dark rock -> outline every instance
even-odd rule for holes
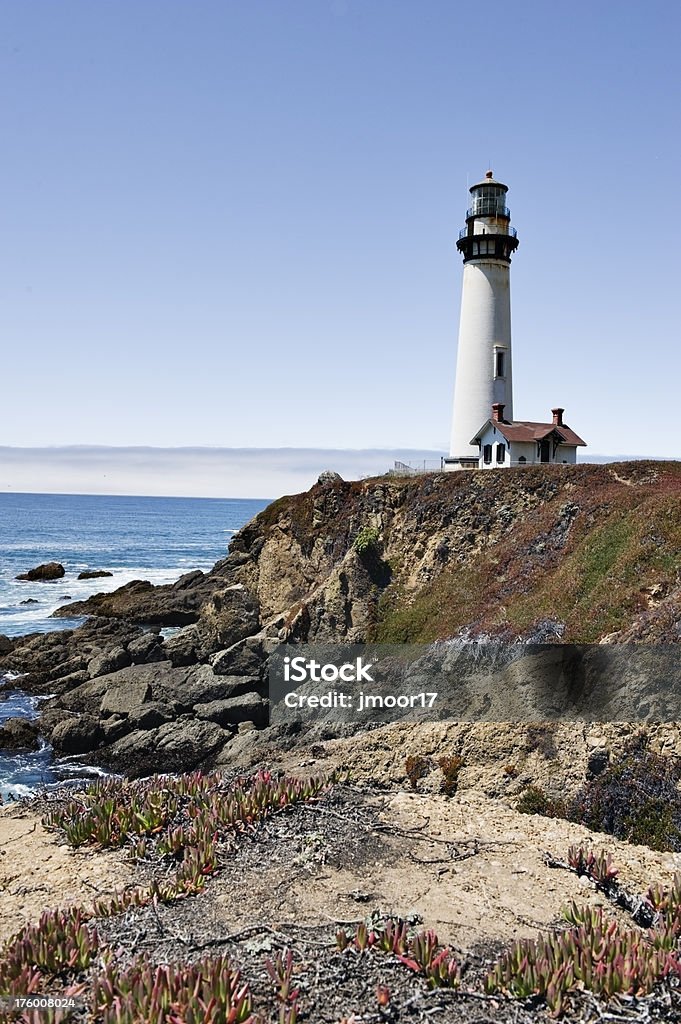
[[[72,600],[71,595],[61,595],[60,600]]]
[[[75,671],[63,676],[58,677],[60,687],[66,690],[76,687],[85,682],[89,681],[90,677],[87,669],[84,669]]]
[[[261,640],[255,637],[247,637],[223,651],[219,651],[210,658],[210,664],[216,674],[221,675],[241,675],[258,676],[262,672],[264,665],[263,645]]]
[[[54,666],[51,674],[54,680],[58,680],[86,670],[90,659],[86,653],[70,657]]]
[[[102,755],[110,766],[133,777],[137,777],[156,772],[180,772],[190,770],[205,762],[213,753],[223,747],[231,736],[215,723],[196,719],[182,718],[150,730],[137,729],[104,750]]]
[[[106,681],[108,677],[97,677],[93,680],[88,677],[86,681],[66,691],[44,705],[43,718],[47,710],[51,711],[53,707],[63,708],[68,711],[81,713],[86,712],[94,714],[99,714],[99,706],[106,690]]]
[[[141,628],[123,620],[91,618],[75,630],[62,630],[16,638],[12,652],[6,658],[3,666],[28,675],[22,682],[22,688],[35,693],[63,692],[69,685],[61,679],[85,668],[92,659],[115,647],[124,647],[142,634]]]
[[[0,749],[11,750],[34,750],[39,748],[39,731],[36,723],[20,717],[14,717],[6,720],[0,728]]]
[[[205,574],[200,570],[195,570],[181,576],[172,586],[173,591],[180,591],[193,588],[198,582],[205,579]]]
[[[163,697],[181,711],[192,711],[196,704],[225,699],[255,688],[260,680],[241,677],[216,676],[210,666],[202,665],[195,668],[178,668],[164,673],[158,679],[154,687],[155,695]]]
[[[121,681],[108,686],[101,701],[100,710],[101,715],[105,717],[112,715],[125,716],[131,715],[152,698],[152,688],[146,680],[121,680]]]
[[[146,632],[142,635],[129,643],[127,649],[133,664],[140,664],[156,662],[167,660],[167,654],[164,649],[163,641],[158,634],[151,632]]]
[[[230,766],[238,765],[240,769],[256,764],[262,759],[262,752],[258,744],[262,734],[257,730],[252,729],[241,732],[241,726],[237,733],[224,745],[215,759],[216,766]]]
[[[0,655],[3,655],[12,652],[14,646],[14,642],[7,636],[3,634],[0,634]]]
[[[91,678],[108,675],[126,667],[131,664],[131,657],[127,650],[122,647],[114,647],[108,651],[95,657],[88,663],[87,668]]]
[[[107,577],[113,577],[113,573],[105,570],[84,570],[78,574],[77,579],[80,580],[88,580]]]
[[[180,764],[190,762],[194,765],[200,762],[210,753],[225,743],[228,738],[224,731],[214,723],[192,719],[186,719],[167,723],[159,728],[157,736],[159,754],[180,755]]]
[[[608,766],[610,759],[609,751],[605,748],[596,748],[590,754],[587,764],[587,778],[594,778],[602,773]]]
[[[182,629],[176,634],[166,639],[164,645],[166,655],[175,667],[194,665],[198,659],[197,652],[200,646],[200,639],[195,625],[190,625]]]
[[[88,713],[76,716],[70,716],[59,723],[55,726],[50,737],[52,745],[57,752],[67,754],[75,754],[88,753],[97,749],[103,738],[103,729],[98,719]]]
[[[20,605],[26,605],[39,604],[38,600],[33,598],[30,598],[20,601]]]
[[[250,590],[241,584],[236,584],[214,594],[204,606],[197,627],[200,642],[199,655],[208,656],[217,650],[230,647],[245,637],[252,635],[260,629],[259,616],[259,602]]]
[[[56,617],[97,616],[131,620],[135,622],[165,626],[182,626],[198,620],[200,608],[207,596],[204,590],[189,585],[182,589],[175,590],[172,585],[154,586],[148,581],[137,580],[129,583],[112,592],[96,594],[84,601],[77,601],[58,609],[52,614]]]
[[[106,719],[102,722],[103,740],[106,744],[113,743],[128,733],[131,732],[134,726],[129,717],[116,716]]]
[[[156,728],[165,723],[174,720],[175,716],[173,709],[167,704],[163,702],[153,701],[132,710],[129,717],[130,723],[137,729],[147,730]]]
[[[38,566],[16,577],[17,580],[26,581],[49,581],[62,578],[65,574],[64,566],[60,563],[56,562],[49,562]]]
[[[149,700],[163,700],[175,714],[192,711],[195,704],[234,695],[259,684],[259,680],[237,677],[216,676],[208,665],[196,667],[173,667],[169,661],[152,663],[129,666],[114,673],[97,677],[58,698],[61,705],[73,710],[87,710],[98,713],[105,708],[110,713],[130,711]]]
[[[265,724],[267,716],[267,703],[258,694],[250,693],[245,693],[227,699],[213,701],[196,706],[195,710],[197,717],[217,722],[222,725],[231,724],[236,725],[243,722],[249,721],[260,724]]]

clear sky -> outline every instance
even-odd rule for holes
[[[147,445],[445,449],[449,434],[462,268],[455,242],[467,206],[467,188],[489,167],[510,186],[509,203],[521,243],[512,267],[515,409],[517,418],[543,419],[557,403],[594,452],[678,456],[680,152],[679,100],[681,8],[674,2],[459,2],[442,0],[4,0],[0,6],[0,317],[2,404],[0,445]]]

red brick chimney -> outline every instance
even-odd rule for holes
[[[492,421],[499,422],[503,422],[503,415],[505,407],[504,403],[493,403],[492,408]]]
[[[553,424],[561,427],[563,424],[563,418],[564,408],[557,407],[559,408],[552,408]]]

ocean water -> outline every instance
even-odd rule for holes
[[[79,620],[50,618],[56,607],[104,591],[110,591],[136,578],[157,584],[171,582],[192,569],[206,570],[226,554],[231,536],[268,503],[260,499],[206,499],[24,494],[0,494],[0,634],[11,636],[73,627]],[[0,795],[22,795],[45,783],[84,774],[82,765],[64,760],[55,762],[47,745],[39,752],[17,755],[0,752]],[[0,722],[12,716],[36,718],[38,702],[20,691],[20,677],[8,680],[13,688],[0,693]],[[57,582],[17,582],[15,576],[49,560],[63,563],[67,574]],[[109,570],[114,576],[78,582],[77,575],[85,569]]]

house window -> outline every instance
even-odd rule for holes
[[[498,443],[496,447],[496,463],[500,464],[504,463],[505,459],[506,451],[506,446],[502,443]]]
[[[495,377],[505,377],[505,352],[501,350],[495,350]]]
[[[492,460],[492,444],[486,444],[483,449],[483,460],[485,464],[491,464]]]
[[[524,455],[520,455],[522,456],[519,456],[518,461],[519,464],[525,464],[526,462],[527,461],[525,456]]]

